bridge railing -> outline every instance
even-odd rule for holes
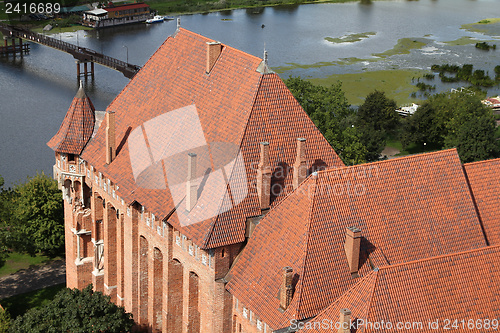
[[[70,54],[80,61],[91,61],[122,72],[127,77],[133,76],[140,68],[140,66],[135,65],[110,57],[87,48],[77,46],[73,44],[59,40],[58,39],[34,32],[30,30],[4,24],[0,22],[0,31],[4,33],[7,37],[20,38],[28,40],[57,49]]]

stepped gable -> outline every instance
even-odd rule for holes
[[[463,165],[468,178],[473,197],[477,206],[478,212],[488,241],[490,245],[500,245],[500,217],[498,213],[500,210],[500,159],[493,159],[484,161],[469,163]]]
[[[304,320],[316,315],[349,289],[358,279],[352,277],[344,248],[347,226],[361,228],[361,239],[358,276],[364,277],[374,268],[472,249],[484,247],[486,244],[457,151],[453,149],[373,163],[323,171],[311,176],[299,187],[261,220],[244,250],[228,275],[227,289],[244,305],[275,330],[288,327],[292,319]],[[293,299],[286,311],[279,311],[280,301],[277,297],[281,283],[281,271],[286,266],[291,267],[296,275]]]
[[[283,191],[272,199],[271,207],[275,205],[289,192],[293,172],[288,172],[295,159],[297,138],[304,137],[307,141],[306,159],[309,169],[342,166],[341,160],[320,133],[278,76],[270,71],[261,59],[220,43],[220,55],[207,64],[207,44],[218,46],[213,40],[180,28],[175,35],[168,38],[139,72],[109,106],[107,110],[115,112],[117,157],[107,166],[105,156],[105,120],[83,154],[83,158],[120,187],[116,193],[128,203],[138,202],[159,219],[164,219],[202,248],[211,248],[245,241],[245,222],[247,217],[261,214],[255,183],[256,170],[259,159],[259,142],[269,141],[273,180]],[[186,206],[185,200],[176,200],[186,189],[173,186],[186,180],[187,174],[187,152],[195,152],[200,163],[197,172],[201,180],[195,210],[188,216],[181,208]],[[224,179],[231,184],[222,192],[211,185],[206,173],[223,171]],[[276,175],[281,168],[287,170],[284,176]],[[189,220],[197,223],[184,223]],[[139,174],[138,170],[147,170]]]
[[[338,323],[340,310],[346,308],[351,310],[351,321],[362,319],[366,322],[377,323],[385,322],[394,325],[394,329],[384,331],[396,331],[396,323],[422,323],[421,329],[416,326],[402,330],[414,332],[429,332],[444,331],[445,319],[450,320],[449,329],[461,332],[471,331],[467,325],[469,319],[475,320],[496,319],[500,311],[500,287],[497,283],[500,279],[500,266],[497,262],[500,254],[500,246],[494,246],[420,260],[401,264],[382,267],[377,271],[373,271],[340,297],[315,318],[311,320],[311,324],[321,322]],[[302,330],[309,332],[339,332],[334,326],[323,329]],[[366,326],[364,331],[360,325],[357,331],[370,332],[378,332],[383,330]],[[439,329],[430,329],[428,322],[439,321]],[[452,326],[454,319],[458,320],[458,329]],[[461,319],[465,322],[462,328]]]
[[[58,131],[47,144],[52,149],[57,152],[71,154],[80,155],[81,153],[92,136],[94,130],[95,116],[95,109],[90,99],[86,94],[81,84],[80,87],[72,102]]]

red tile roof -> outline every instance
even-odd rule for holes
[[[346,227],[355,226],[361,229],[363,237],[359,276],[365,276],[372,268],[482,247],[486,245],[478,218],[457,152],[453,149],[362,165],[322,171],[315,177],[311,176],[294,192],[266,215],[256,228],[252,237],[228,276],[227,289],[247,307],[274,329],[288,327],[291,319],[303,319],[313,317],[346,291],[356,280],[351,277],[344,249]],[[280,272],[284,266],[290,266],[299,275],[292,302],[286,311],[280,313],[277,295],[280,284]]]
[[[126,10],[136,9],[141,8],[147,8],[151,7],[147,4],[143,3],[135,3],[131,4],[127,4],[111,7],[105,7],[104,9],[109,12],[119,11]]]
[[[392,324],[394,328],[390,330],[374,329],[367,325],[363,331],[361,325],[358,330],[363,332],[398,331],[396,327],[399,323],[410,323],[410,325],[420,325],[412,323],[422,323],[422,328],[412,327],[398,330],[412,332],[444,332],[446,320],[452,320],[448,325],[449,330],[459,332],[484,331],[476,328],[477,320],[484,324],[486,319],[498,319],[500,312],[500,266],[498,262],[500,247],[494,246],[420,260],[402,264],[383,267],[370,273],[340,297],[308,324],[312,325],[316,322],[338,322],[340,310],[344,308],[351,310],[351,321],[361,319],[367,322]],[[309,332],[338,332],[331,326],[324,329],[303,330]],[[439,329],[429,327],[429,323],[438,320]],[[457,318],[459,327],[455,329],[451,324]],[[473,321],[472,329],[468,326],[469,320]],[[461,320],[465,322],[463,328]]]
[[[94,130],[95,116],[95,110],[91,101],[84,92],[83,87],[80,88],[73,100],[71,105],[57,133],[47,144],[52,149],[57,152],[80,155],[86,145],[90,139]]]
[[[206,74],[206,43],[212,40],[181,28],[174,37],[169,37],[111,104],[108,109],[116,112],[116,141],[125,143],[110,166],[105,164],[105,120],[83,154],[83,158],[119,186],[118,195],[130,203],[136,200],[160,219],[169,216],[167,221],[201,247],[210,248],[245,241],[245,217],[261,214],[255,184],[260,142],[268,140],[274,175],[273,182],[284,189],[281,195],[274,199],[272,205],[276,205],[290,191],[292,172],[288,171],[295,159],[296,138],[301,137],[307,138],[307,161],[310,169],[344,165],[288,90],[282,80],[274,73],[264,74],[257,69],[262,67],[263,60],[225,45],[210,73]],[[215,157],[235,163],[226,165],[224,179],[230,183],[229,191],[220,191],[208,186],[203,187],[194,212],[178,209],[170,216],[175,206],[185,194],[185,186],[180,189],[164,185],[180,183],[186,179],[187,151],[178,151],[191,144],[190,151],[197,152],[199,161],[207,161],[200,172],[221,170]],[[184,222],[193,217],[198,219],[197,223],[186,226]],[[210,216],[199,217],[208,211],[215,212]],[[286,171],[282,177],[277,173],[282,169]],[[172,156],[167,159],[156,158],[160,156]],[[151,164],[151,155],[156,162]],[[138,170],[146,170],[139,174]]]
[[[500,159],[489,160],[464,164],[464,168],[468,178],[473,197],[477,206],[478,212],[488,241],[490,245],[500,245],[500,199],[499,195],[500,191]]]

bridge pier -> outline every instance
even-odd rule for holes
[[[90,67],[90,73],[88,70],[88,65],[89,61],[81,61],[77,60],[75,62],[77,66],[77,78],[79,78],[83,76],[86,80],[88,76],[92,76],[91,77],[93,80],[95,76],[94,67],[94,62],[90,61],[91,66]],[[83,74],[81,71],[81,64],[83,64]]]

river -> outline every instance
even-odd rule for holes
[[[465,36],[487,41],[498,39],[498,34],[491,36],[461,29],[461,25],[491,17],[498,6],[498,0],[422,0],[418,1],[377,1],[368,6],[355,3],[331,4],[327,3],[254,9],[244,9],[213,13],[181,16],[181,26],[257,56],[262,56],[264,49],[268,50],[270,66],[276,69],[282,76],[297,75],[308,78],[319,78],[337,74],[384,69],[427,69],[434,63],[471,63],[492,73],[493,66],[500,64],[500,51],[480,52],[470,45],[456,46],[445,43]],[[0,172],[9,186],[38,172],[52,173],[53,153],[45,144],[57,131],[78,87],[75,62],[72,56],[43,46],[32,44],[30,54],[21,58],[0,58]],[[98,51],[122,60],[128,61],[142,66],[165,39],[175,31],[175,20],[150,26],[142,24],[95,31],[55,34],[56,38]],[[103,110],[129,81],[121,73],[96,65],[96,79],[84,85],[97,110]],[[382,59],[372,55],[392,49],[401,38],[425,40],[426,45],[407,54],[396,54]],[[363,40],[351,43],[333,43],[324,39],[347,37],[356,33],[370,33]]]

